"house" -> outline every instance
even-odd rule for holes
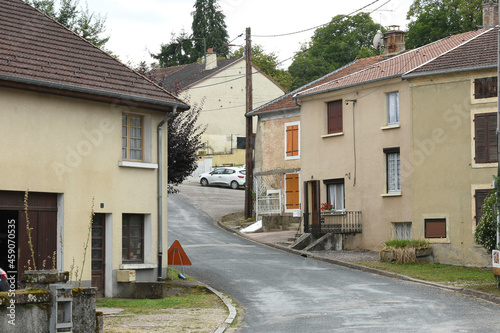
[[[304,182],[303,202],[304,230],[315,234],[332,233],[341,235],[340,241],[344,249],[362,249],[380,250],[384,242],[391,239],[426,238],[436,249],[435,258],[438,262],[469,263],[477,258],[468,258],[462,253],[459,260],[453,262],[443,255],[446,245],[442,249],[435,246],[447,241],[441,233],[425,232],[425,227],[442,231],[442,219],[447,218],[447,228],[456,228],[454,244],[468,240],[469,247],[460,248],[465,252],[474,250],[470,240],[473,229],[469,222],[468,229],[463,222],[474,214],[455,216],[453,222],[442,213],[443,209],[471,202],[471,184],[467,191],[468,200],[446,204],[439,209],[442,196],[434,192],[434,188],[447,188],[452,184],[430,174],[430,170],[439,170],[444,173],[447,165],[439,164],[443,156],[439,154],[432,155],[436,163],[431,167],[427,158],[420,164],[412,163],[421,149],[431,149],[428,140],[441,140],[445,134],[433,131],[436,124],[433,117],[423,118],[422,109],[431,105],[427,101],[440,97],[438,91],[429,96],[431,88],[429,82],[432,78],[427,78],[427,90],[422,89],[415,96],[413,81],[405,79],[405,75],[451,50],[457,49],[484,33],[480,30],[452,36],[413,50],[396,52],[393,56],[357,72],[298,93],[294,98],[300,98],[301,108],[301,175]],[[474,174],[474,184],[489,184],[491,177],[484,171],[474,172],[468,162],[467,180]],[[461,162],[454,153],[447,152],[448,165]],[[332,205],[332,211],[322,211],[321,206],[324,202]],[[426,110],[425,115],[443,110],[434,107]],[[455,173],[446,178],[455,180],[465,175]],[[449,102],[456,93],[449,90]],[[458,193],[453,193],[452,197],[458,199]],[[423,135],[433,133],[436,137]],[[451,74],[448,80],[453,81]]]
[[[131,296],[131,284],[119,277],[135,272],[136,281],[154,281],[166,276],[167,213],[166,182],[166,135],[162,135],[163,124],[174,113],[190,109],[187,104],[27,4],[20,0],[0,0],[0,136],[2,144],[0,156],[0,247],[3,254],[0,258],[0,267],[20,273],[29,268],[54,268],[73,272],[72,281],[77,280],[74,273],[79,272],[83,286],[95,286],[106,296]],[[24,198],[28,190],[28,214],[32,248],[29,244]],[[92,226],[89,219],[92,209],[95,213]],[[30,259],[32,249],[36,260]],[[84,248],[88,238],[90,246]]]
[[[485,255],[485,251],[474,242],[474,232],[481,215],[481,207],[487,194],[492,191],[492,176],[497,174],[498,163],[496,130],[497,126],[497,86],[498,30],[492,29],[484,32],[412,71],[403,75],[403,79],[407,80],[411,86],[412,134],[413,150],[409,160],[400,163],[403,171],[404,164],[411,166],[412,173],[409,178],[413,185],[412,220],[415,238],[429,239],[433,244],[434,256],[443,262],[464,265],[491,265],[491,256]]]
[[[162,87],[178,95],[195,107],[202,108],[197,122],[207,128],[201,139],[205,145],[204,149],[198,153],[202,156],[212,156],[214,165],[245,165],[246,127],[245,113],[246,109],[246,62],[244,58],[234,59],[217,59],[217,55],[210,49],[204,62],[161,69],[155,71]],[[258,106],[264,104],[286,92],[273,80],[253,64],[252,76],[253,85],[253,105]]]
[[[257,198],[256,213],[259,219],[262,218],[265,229],[278,226],[282,229],[288,228],[291,223],[297,223],[300,217],[302,193],[301,188],[301,149],[300,100],[294,100],[293,96],[303,91],[355,72],[383,60],[382,55],[369,58],[358,59],[312,82],[251,111],[248,115],[257,118],[257,126],[255,143],[254,188]]]

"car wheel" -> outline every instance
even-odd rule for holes
[[[231,184],[231,188],[234,189],[238,189],[239,187],[239,185],[237,181],[232,181]]]
[[[203,186],[208,186],[208,184],[209,184],[207,179],[206,178],[202,178],[200,181],[200,184]]]

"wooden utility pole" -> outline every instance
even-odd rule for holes
[[[248,26],[246,30],[246,105],[246,114],[245,112],[246,120],[246,176],[245,199],[245,218],[248,219],[252,217],[253,213],[253,195],[252,197],[253,189],[253,132],[252,117],[248,115],[253,110],[252,81],[251,42],[251,30]]]

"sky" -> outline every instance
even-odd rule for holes
[[[218,0],[219,5],[226,16],[225,20],[231,43],[240,46],[245,45],[244,34],[246,27],[251,27],[252,43],[261,45],[266,53],[274,52],[282,63],[281,67],[285,69],[290,65],[294,54],[299,50],[301,44],[309,41],[314,32],[314,27],[327,23],[335,16],[341,14],[349,14],[368,5],[363,11],[370,12],[374,21],[386,27],[390,25],[399,25],[404,31],[407,25],[406,14],[413,0],[352,0],[348,1],[330,0],[311,0],[307,1],[291,0]],[[80,0],[81,5],[87,3],[90,12],[106,15],[107,34],[111,37],[106,46],[125,63],[137,64],[143,60],[150,64],[154,60],[149,53],[159,53],[161,44],[170,43],[172,33],[178,33],[184,30],[191,34],[192,13],[195,0]],[[257,37],[273,35],[291,34],[283,37]],[[289,33],[310,29],[310,30],[294,34]]]

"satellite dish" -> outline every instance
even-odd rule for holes
[[[381,31],[379,29],[376,34],[374,38],[373,39],[373,47],[377,49],[379,49],[382,45],[382,40],[383,36]]]

